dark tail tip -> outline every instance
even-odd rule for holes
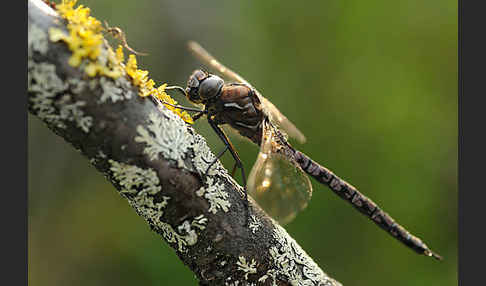
[[[429,250],[427,250],[423,253],[427,256],[430,256],[435,258],[436,259],[440,261],[443,260],[443,257],[438,254],[433,252]]]

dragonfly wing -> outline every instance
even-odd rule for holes
[[[245,84],[254,90],[259,98],[263,108],[263,110],[267,116],[290,136],[297,139],[300,143],[304,143],[306,139],[302,132],[278,110],[276,106],[267,99],[262,96],[260,92],[241,76],[218,61],[201,46],[197,43],[191,40],[188,44],[189,51],[200,61],[217,71],[222,75],[234,81]]]
[[[295,138],[301,143],[305,143],[306,139],[304,135],[286,116],[281,113],[273,103],[264,97],[257,91],[257,94],[262,104],[264,112],[270,119],[274,123],[275,123],[282,129],[291,137]]]
[[[262,143],[258,157],[250,173],[247,184],[249,193],[255,200],[265,211],[282,225],[288,223],[294,219],[298,212],[306,208],[312,194],[312,186],[309,179],[301,168],[292,163],[288,158],[278,153],[272,152],[272,144],[275,144],[270,128],[265,128]]]
[[[205,64],[219,72],[220,74],[225,76],[234,81],[243,83],[251,87],[252,87],[245,79],[225,66],[217,60],[210,54],[201,46],[197,43],[193,41],[188,41],[188,47],[189,51],[200,61]]]

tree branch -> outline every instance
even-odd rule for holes
[[[203,137],[198,134],[176,114],[147,97],[138,96],[139,92],[125,74],[115,79],[103,76],[90,77],[86,75],[83,69],[67,64],[72,53],[64,42],[53,42],[49,40],[49,28],[54,27],[67,32],[65,21],[40,0],[28,0],[28,101],[29,112],[41,119],[55,133],[63,138],[88,158],[91,164],[108,179],[135,210],[176,252],[179,257],[195,274],[202,285],[341,285],[336,281],[327,276],[318,266],[284,230],[261,210],[251,199],[249,204],[250,224],[245,226],[247,211],[244,204],[242,187],[237,184],[218,161],[206,176],[206,169],[215,156],[209,149]],[[109,48],[105,43],[102,48],[105,52]]]

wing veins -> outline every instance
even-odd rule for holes
[[[243,83],[255,91],[262,104],[265,114],[269,117],[271,121],[274,121],[292,137],[296,138],[300,143],[304,143],[306,139],[302,132],[284,115],[279,111],[277,107],[266,98],[262,96],[260,92],[241,76],[224,65],[197,43],[193,41],[188,41],[188,49],[198,60],[219,72],[221,74],[237,82]]]

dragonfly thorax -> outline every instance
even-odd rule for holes
[[[209,100],[218,96],[224,84],[224,80],[215,75],[210,74],[201,70],[195,70],[191,75],[187,83],[186,92],[187,96],[189,100],[195,103],[205,103]]]

